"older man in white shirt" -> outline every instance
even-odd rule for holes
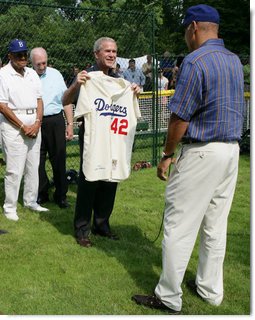
[[[21,180],[24,174],[24,187],[23,198],[24,206],[36,211],[48,211],[48,209],[44,208],[37,204],[38,186],[38,171],[40,151],[41,137],[40,129],[43,111],[42,94],[40,79],[33,69],[26,67],[28,61],[27,46],[25,41],[17,39],[13,39],[9,45],[9,63],[0,70],[0,112],[2,113],[1,122],[1,128],[3,147],[6,159],[6,172],[4,180],[5,186],[5,199],[3,208],[6,218],[16,221],[19,219],[17,212],[17,204]]]

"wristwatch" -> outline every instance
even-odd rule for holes
[[[168,154],[167,155],[164,151],[162,154],[162,159],[165,160],[173,157],[174,155],[174,153]]]

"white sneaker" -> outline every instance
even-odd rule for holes
[[[38,204],[33,204],[35,205],[31,205],[25,206],[28,208],[34,211],[41,212],[46,212],[50,210],[46,208],[41,206]]]
[[[14,212],[8,213],[4,212],[5,217],[10,220],[17,221],[19,220],[19,218],[16,212]]]

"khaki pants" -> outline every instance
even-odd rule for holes
[[[162,273],[158,284],[155,289],[155,293],[164,304],[175,310],[180,311],[182,307],[182,293],[181,284],[199,231],[200,229],[200,243],[198,267],[196,277],[197,291],[202,298],[214,305],[219,305],[223,298],[223,264],[226,246],[227,220],[234,194],[238,172],[239,146],[237,142],[224,143],[219,141],[211,143],[197,143],[184,145],[177,160],[175,167],[171,173],[166,190],[166,202],[164,222],[164,238],[162,244]]]

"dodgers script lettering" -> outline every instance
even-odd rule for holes
[[[109,116],[126,117],[127,115],[127,108],[116,104],[107,104],[104,99],[100,98],[98,98],[94,101],[94,105],[96,106],[96,111],[98,111],[100,112],[100,116]]]

